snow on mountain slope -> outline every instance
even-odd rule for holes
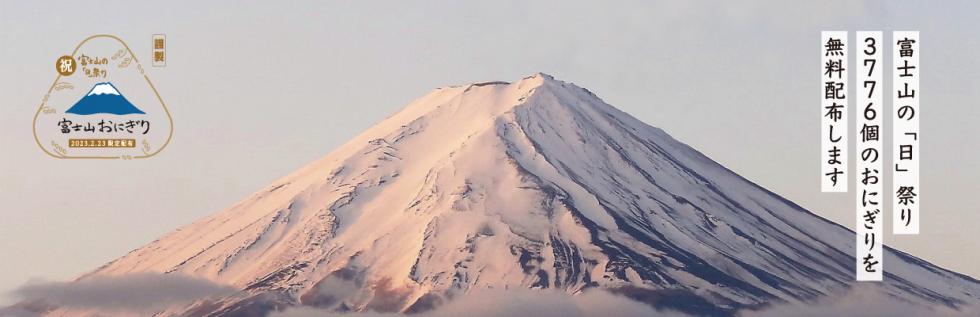
[[[96,84],[90,91],[86,96],[107,94],[114,95],[121,95],[110,82],[102,82]]]
[[[853,285],[853,232],[819,217],[737,175],[663,132],[609,106],[589,91],[539,73],[514,83],[495,82],[440,88],[414,102],[326,156],[281,179],[230,208],[171,233],[83,277],[143,272],[182,273],[228,283],[243,290],[237,295],[217,301],[200,301],[190,307],[175,308],[167,313],[221,316],[257,315],[287,305],[304,305],[336,310],[420,311],[476,288],[556,288],[572,294],[596,286],[657,305],[706,314],[728,314],[737,309],[777,302],[808,302],[825,295],[838,294]],[[980,301],[980,282],[886,248],[884,290],[901,299],[925,305],[957,306]]]

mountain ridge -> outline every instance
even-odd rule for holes
[[[338,311],[421,311],[477,288],[556,288],[572,294],[597,286],[658,306],[705,314],[726,314],[775,302],[808,302],[853,287],[853,231],[814,214],[725,168],[691,147],[609,105],[585,89],[539,72],[514,83],[492,82],[440,88],[416,100],[327,155],[278,180],[226,210],[187,225],[83,277],[148,272],[189,274],[230,284],[243,290],[233,297],[174,308],[163,315],[193,312],[214,316],[267,312],[271,302],[287,306],[303,305]],[[893,296],[925,305],[959,306],[979,301],[980,281],[941,268],[894,249],[886,248],[884,290]]]
[[[112,83],[108,82],[98,82],[78,101],[65,111],[67,113],[80,115],[105,114],[123,115],[132,114],[146,114],[134,105],[124,97]]]

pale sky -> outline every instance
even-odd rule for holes
[[[886,236],[886,244],[952,270],[980,278],[980,214],[972,198],[980,187],[980,109],[977,104],[980,99],[980,4],[969,1],[828,1],[808,2],[648,1],[626,2],[433,1],[417,2],[314,1],[304,2],[238,1],[224,5],[197,1],[172,1],[135,4],[131,1],[0,1],[0,180],[0,294],[13,289],[31,279],[65,280],[94,269],[185,224],[228,207],[285,174],[321,156],[418,97],[440,86],[495,80],[512,81],[539,71],[589,89],[607,102],[667,132],[738,173],[824,217],[854,228],[854,194],[824,194],[819,189],[819,31],[825,30],[884,30],[919,30],[921,39],[921,179],[922,209],[920,236]],[[54,76],[53,63],[90,34],[112,33],[128,42],[140,59],[149,60],[151,34],[167,34],[169,56],[166,68],[148,68],[148,74],[173,114],[175,129],[173,142],[155,158],[131,161],[57,160],[46,155],[35,145],[30,122]],[[0,295],[0,305],[10,300]]]

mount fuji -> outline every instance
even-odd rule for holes
[[[590,91],[541,73],[513,82],[490,82],[440,88],[413,102],[324,157],[280,179],[225,210],[180,228],[78,279],[143,273],[184,274],[234,286],[236,293],[159,311],[157,316],[260,316],[289,307],[303,306],[333,311],[421,312],[478,289],[550,289],[572,294],[598,288],[657,306],[703,315],[728,315],[777,303],[809,303],[854,288],[854,232],[810,212],[738,175],[662,131],[608,105]],[[884,281],[873,284],[891,297],[919,305],[955,308],[980,303],[980,282],[888,247],[884,249]],[[49,315],[70,314],[66,309],[55,309]]]
[[[121,94],[111,82],[102,82],[95,84],[86,95],[66,111],[66,113],[82,115],[86,115],[103,113],[119,115],[132,114],[144,114],[144,112],[136,107]]]

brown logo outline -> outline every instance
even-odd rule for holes
[[[144,68],[128,45],[121,38],[108,34],[98,34],[89,37],[80,42],[74,49],[70,56],[76,55],[78,50],[88,41],[97,38],[107,38],[112,39],[118,42],[125,48],[136,65],[140,73],[146,81],[163,108],[167,116],[170,126],[169,132],[166,141],[157,149],[151,153],[144,152],[144,155],[132,156],[127,155],[109,156],[67,156],[49,152],[41,143],[38,137],[36,125],[39,116],[46,106],[47,100],[62,76],[60,73],[58,75],[45,95],[36,113],[32,122],[32,132],[37,145],[47,154],[52,157],[60,159],[139,159],[152,157],[162,151],[170,142],[172,138],[174,129],[173,120],[170,112],[162,98],[149,78],[145,73]]]

